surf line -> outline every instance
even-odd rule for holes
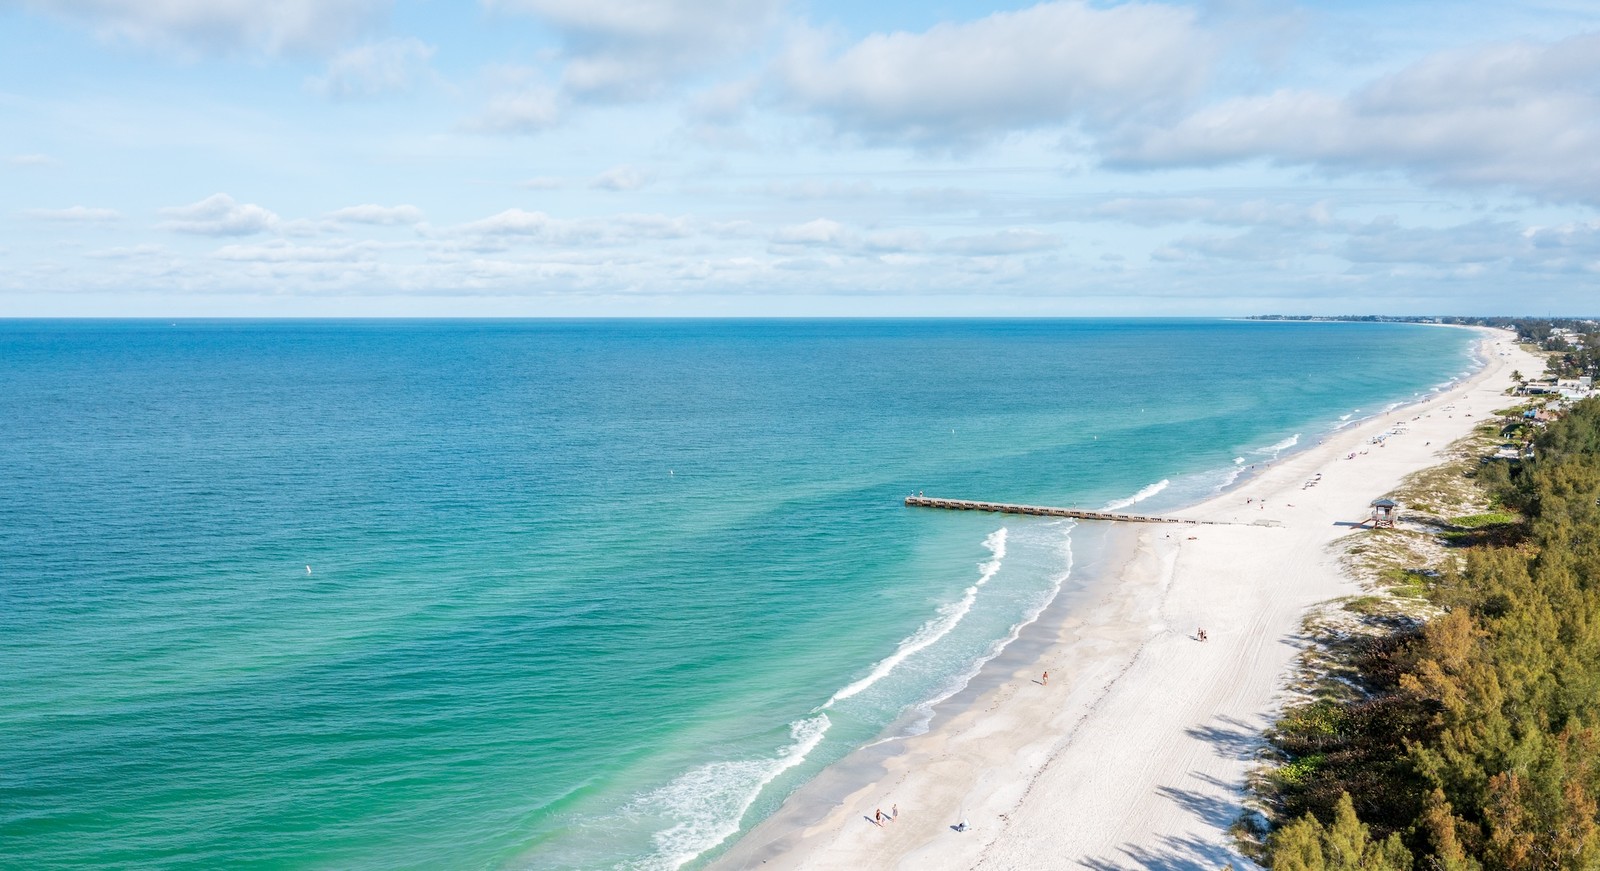
[[[784,772],[802,763],[823,739],[832,724],[825,710],[871,687],[909,657],[947,636],[972,608],[979,588],[996,575],[1006,554],[1007,529],[1002,527],[985,538],[984,545],[990,552],[991,558],[979,564],[980,577],[965,590],[961,599],[940,607],[938,616],[925,622],[916,632],[901,641],[895,652],[876,663],[869,674],[834,693],[826,702],[790,725],[790,743],[779,750],[776,756],[753,760],[721,762],[700,766],[635,802],[639,807],[664,806],[678,821],[651,836],[656,849],[654,860],[676,870],[738,832],[742,818],[766,786]],[[707,813],[707,806],[714,806],[717,813]]]
[[[977,581],[966,589],[961,600],[940,607],[938,616],[927,621],[914,633],[902,641],[895,652],[879,661],[867,675],[835,692],[817,711],[827,710],[837,703],[860,693],[891,673],[900,663],[944,637],[958,625],[974,604],[979,589],[998,572],[1006,552],[1007,529],[1003,527],[986,537],[984,544],[991,553],[991,558],[980,565],[980,575]]]

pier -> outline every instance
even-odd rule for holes
[[[915,496],[908,496],[905,500],[905,506],[952,510],[971,511],[1038,516],[1064,517],[1073,519],[1149,523],[1167,523],[1205,525],[1231,525],[1221,521],[1194,520],[1171,517],[1085,510],[1078,509]]]

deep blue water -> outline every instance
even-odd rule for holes
[[[678,867],[770,812],[798,783],[888,727],[917,728],[916,707],[950,692],[1070,578],[1071,524],[905,510],[908,492],[1100,507],[1169,480],[1141,509],[1192,502],[1230,481],[1238,458],[1258,460],[1355,412],[1374,413],[1461,374],[1470,366],[1466,331],[1379,324],[1073,320],[1057,321],[0,322],[0,812],[0,843],[15,868],[319,868]]]

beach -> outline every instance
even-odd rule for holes
[[[1333,544],[1370,516],[1369,504],[1416,471],[1438,463],[1447,446],[1510,401],[1511,371],[1542,372],[1542,360],[1516,347],[1509,332],[1483,330],[1482,369],[1446,391],[1340,429],[1252,474],[1218,496],[1173,514],[1227,525],[1129,525],[1125,553],[1084,601],[1030,627],[1018,643],[1036,642],[1028,661],[999,657],[982,690],[939,712],[927,733],[863,748],[805,786],[712,864],[712,868],[1187,868],[1254,867],[1234,850],[1229,830],[1244,810],[1246,780],[1304,639],[1303,615],[1319,602],[1359,591],[1340,567]],[[874,813],[894,809],[898,818],[878,825]]]
[[[819,850],[871,830],[812,867],[877,865],[850,850],[980,849],[1041,769],[1074,767],[1073,730],[1150,638],[1163,645],[1204,623],[1215,640],[1174,649],[1222,657],[1249,628],[1163,592],[1163,559],[1180,569],[1228,536],[1278,543],[1284,530],[1072,521],[905,507],[910,493],[1171,514],[1314,444],[1316,432],[1470,375],[1472,333],[1404,325],[1191,320],[728,322],[64,322],[0,324],[0,458],[13,473],[0,497],[0,551],[13,556],[0,619],[11,704],[0,716],[0,767],[20,778],[0,821],[15,866],[171,869],[273,861],[343,868],[702,868],[725,849],[759,864],[817,825]],[[975,837],[952,843],[944,826],[965,810]],[[881,831],[863,820],[880,805],[901,821]],[[1199,698],[1182,724],[1217,708]]]

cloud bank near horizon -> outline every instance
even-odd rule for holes
[[[1269,15],[1231,4],[1050,2],[943,14],[776,1],[486,0],[474,10],[381,0],[275,4],[0,1],[10,82],[2,86],[11,243],[0,250],[0,304],[16,313],[116,313],[119,298],[181,310],[258,312],[447,313],[465,299],[491,313],[1238,313],[1253,311],[1479,312],[1582,307],[1600,274],[1600,10],[1402,2],[1374,12],[1313,3]]]

